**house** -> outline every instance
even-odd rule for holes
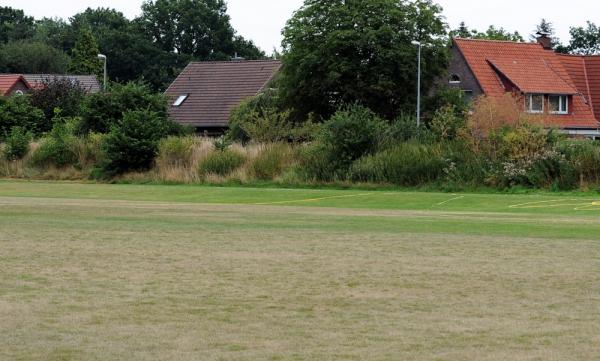
[[[12,74],[0,74],[0,97],[15,95],[20,95],[24,94],[29,91],[32,87],[22,75]]]
[[[232,61],[208,62],[194,62],[190,63],[164,93],[170,98],[170,114],[174,120],[180,124],[193,127],[200,131],[205,131],[211,133],[220,133],[228,127],[230,114],[232,110],[246,99],[259,94],[273,78],[281,67],[281,62],[277,60],[259,60],[255,61],[236,60]]]
[[[449,86],[463,90],[466,97],[473,98],[483,95],[490,97],[500,97],[507,93],[512,93],[518,96],[526,112],[540,114],[547,125],[557,127],[572,135],[579,135],[594,138],[600,138],[600,56],[590,56],[568,55],[555,53],[551,47],[551,40],[547,34],[540,33],[537,42],[529,43],[465,39],[457,38],[453,39],[452,58],[449,70]]]
[[[33,88],[38,88],[43,85],[44,82],[48,80],[59,79],[65,79],[69,80],[74,83],[79,83],[84,90],[89,94],[93,94],[97,93],[101,91],[101,87],[100,83],[95,75],[68,75],[46,74],[24,74],[23,77],[31,84]]]

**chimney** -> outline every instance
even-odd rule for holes
[[[546,50],[551,50],[553,49],[552,44],[552,38],[551,38],[549,33],[540,31],[536,33],[537,37],[537,42]]]

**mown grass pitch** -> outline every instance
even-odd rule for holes
[[[600,360],[600,196],[451,194],[372,191],[302,190],[84,184],[0,181],[0,360],[534,360]]]

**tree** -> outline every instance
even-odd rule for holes
[[[10,42],[0,47],[0,71],[3,72],[23,74],[32,73],[58,74],[65,73],[69,67],[70,59],[65,53],[41,42],[17,41],[15,42]]]
[[[550,37],[552,41],[551,43],[553,50],[561,45],[560,39],[555,36],[556,32],[553,23],[546,20],[546,19],[542,18],[540,22],[536,27],[535,31],[529,37],[530,41],[535,42],[537,39],[539,33],[546,34]]]
[[[523,38],[518,31],[512,32],[506,30],[502,27],[497,28],[497,27],[491,24],[485,32],[481,32],[475,29],[469,29],[465,22],[461,22],[458,29],[450,31],[450,37],[458,37],[468,39],[496,40],[507,41],[524,42],[524,38]]]
[[[34,37],[33,36],[34,41],[44,43],[65,52],[70,52],[74,45],[76,39],[72,32],[72,28],[70,24],[59,18],[43,18],[43,19],[36,21],[36,29]]]
[[[72,50],[72,62],[69,71],[75,74],[89,75],[92,74],[101,75],[102,71],[102,64],[98,58],[99,50],[98,45],[90,29],[88,27],[80,30],[77,42]]]
[[[12,41],[22,40],[31,38],[34,35],[35,29],[34,19],[25,15],[23,11],[11,8],[12,7],[0,7],[0,44],[3,44]]]
[[[571,27],[570,30],[571,39],[569,44],[566,48],[565,51],[573,54],[588,55],[600,54],[600,28],[595,23],[588,21],[586,28],[582,27]]]
[[[0,138],[1,138],[8,134],[12,128],[18,126],[32,132],[39,133],[44,123],[44,115],[42,111],[32,106],[28,97],[20,95],[4,98],[0,98]]]
[[[284,64],[281,76],[281,86],[282,98],[286,106],[294,110],[294,119],[305,120],[311,112],[322,119],[326,119],[344,104],[358,103],[371,109],[381,116],[392,119],[403,110],[414,109],[416,101],[417,48],[410,41],[417,40],[423,42],[423,76],[424,94],[432,86],[434,79],[442,73],[447,63],[447,53],[443,36],[447,35],[440,7],[427,0],[410,1],[379,0],[346,1],[340,0],[306,0],[303,6],[288,22],[283,32]]]
[[[250,42],[242,41],[242,37],[235,37],[235,32],[230,23],[230,18],[227,14],[227,7],[224,0],[148,0],[142,6],[142,14],[139,20],[142,29],[152,40],[156,45],[164,51],[190,55],[197,59],[203,60],[214,59],[227,59],[233,56],[236,51],[240,57],[255,58],[265,55]]]
[[[79,82],[74,82],[66,78],[49,78],[42,81],[42,86],[35,89],[30,93],[31,104],[43,111],[46,118],[46,124],[43,131],[49,131],[52,127],[52,120],[55,116],[58,109],[61,117],[72,117],[80,115],[81,107],[85,94],[85,90]]]

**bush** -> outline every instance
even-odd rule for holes
[[[26,96],[16,95],[8,98],[0,98],[0,136],[4,136],[10,132],[13,127],[17,126],[34,133],[38,133],[44,129],[44,122],[45,120],[43,112],[39,109],[31,105],[29,98]]]
[[[238,152],[228,149],[223,151],[216,151],[212,153],[201,162],[199,166],[199,172],[200,176],[205,176],[211,174],[222,176],[226,176],[230,174],[235,170],[243,165],[245,161],[245,156]]]
[[[412,140],[419,141],[426,143],[430,141],[432,137],[427,129],[422,125],[417,127],[416,117],[402,115],[389,125],[386,127],[381,141],[380,148],[387,148],[395,146],[396,144]]]
[[[139,111],[146,111],[154,113],[161,118],[167,118],[168,105],[167,98],[163,95],[152,91],[147,85],[132,82],[124,85],[116,84],[112,85],[109,92],[90,95],[84,101],[82,114],[83,120],[80,127],[79,132],[83,134],[91,132],[106,133],[110,131],[112,126],[117,125],[121,120],[126,112]],[[170,127],[176,128],[176,124],[171,122]]]
[[[597,141],[585,140],[565,140],[560,142],[556,146],[556,150],[562,154],[564,154],[566,160],[571,163],[581,183],[596,183],[600,182],[600,145]]]
[[[382,138],[383,131],[386,127],[386,123],[369,109],[355,104],[344,108],[336,112],[323,126],[321,132],[321,138],[326,150],[329,150],[329,159],[339,168],[347,168],[355,160],[376,151]]]
[[[56,166],[54,167],[63,168],[69,165],[77,165],[78,157],[74,146],[76,138],[69,129],[68,123],[58,119],[56,119],[53,127],[50,133],[41,140],[41,144],[37,150],[33,153],[31,161],[34,166],[41,167]]]
[[[438,145],[429,146],[411,142],[400,144],[393,148],[385,150],[376,154],[364,157],[354,163],[350,171],[350,179],[359,182],[390,183],[398,185],[409,186],[423,185],[441,179],[448,164],[443,157],[442,147]]]
[[[81,107],[86,91],[80,83],[66,78],[48,78],[43,80],[41,86],[33,90],[30,94],[31,104],[43,111],[47,121],[40,131],[47,131],[51,129],[52,125],[52,120],[55,116],[55,111],[60,110],[60,116],[67,117],[79,116],[81,111]]]
[[[158,158],[161,163],[166,165],[180,167],[188,167],[192,165],[195,141],[193,137],[182,137],[173,136],[163,139],[159,143]]]
[[[170,134],[173,127],[170,121],[159,114],[149,110],[144,111],[133,111],[124,113],[123,118],[118,124],[112,126],[110,133],[105,137],[102,147],[106,158],[101,167],[103,175],[110,177],[130,171],[138,171],[147,170],[151,168],[157,155],[159,146],[159,141]]]
[[[458,115],[455,106],[448,105],[437,110],[432,119],[430,125],[431,133],[438,141],[451,140],[455,139],[458,135],[460,129],[464,128],[466,124],[464,116]]]
[[[10,133],[6,139],[5,146],[3,150],[4,155],[5,159],[10,160],[18,160],[24,158],[29,151],[29,144],[31,140],[31,134],[21,127],[13,127]]]
[[[261,180],[272,180],[281,175],[287,167],[291,166],[293,155],[293,150],[288,144],[272,144],[265,147],[253,161],[250,166],[250,171],[255,178]]]

